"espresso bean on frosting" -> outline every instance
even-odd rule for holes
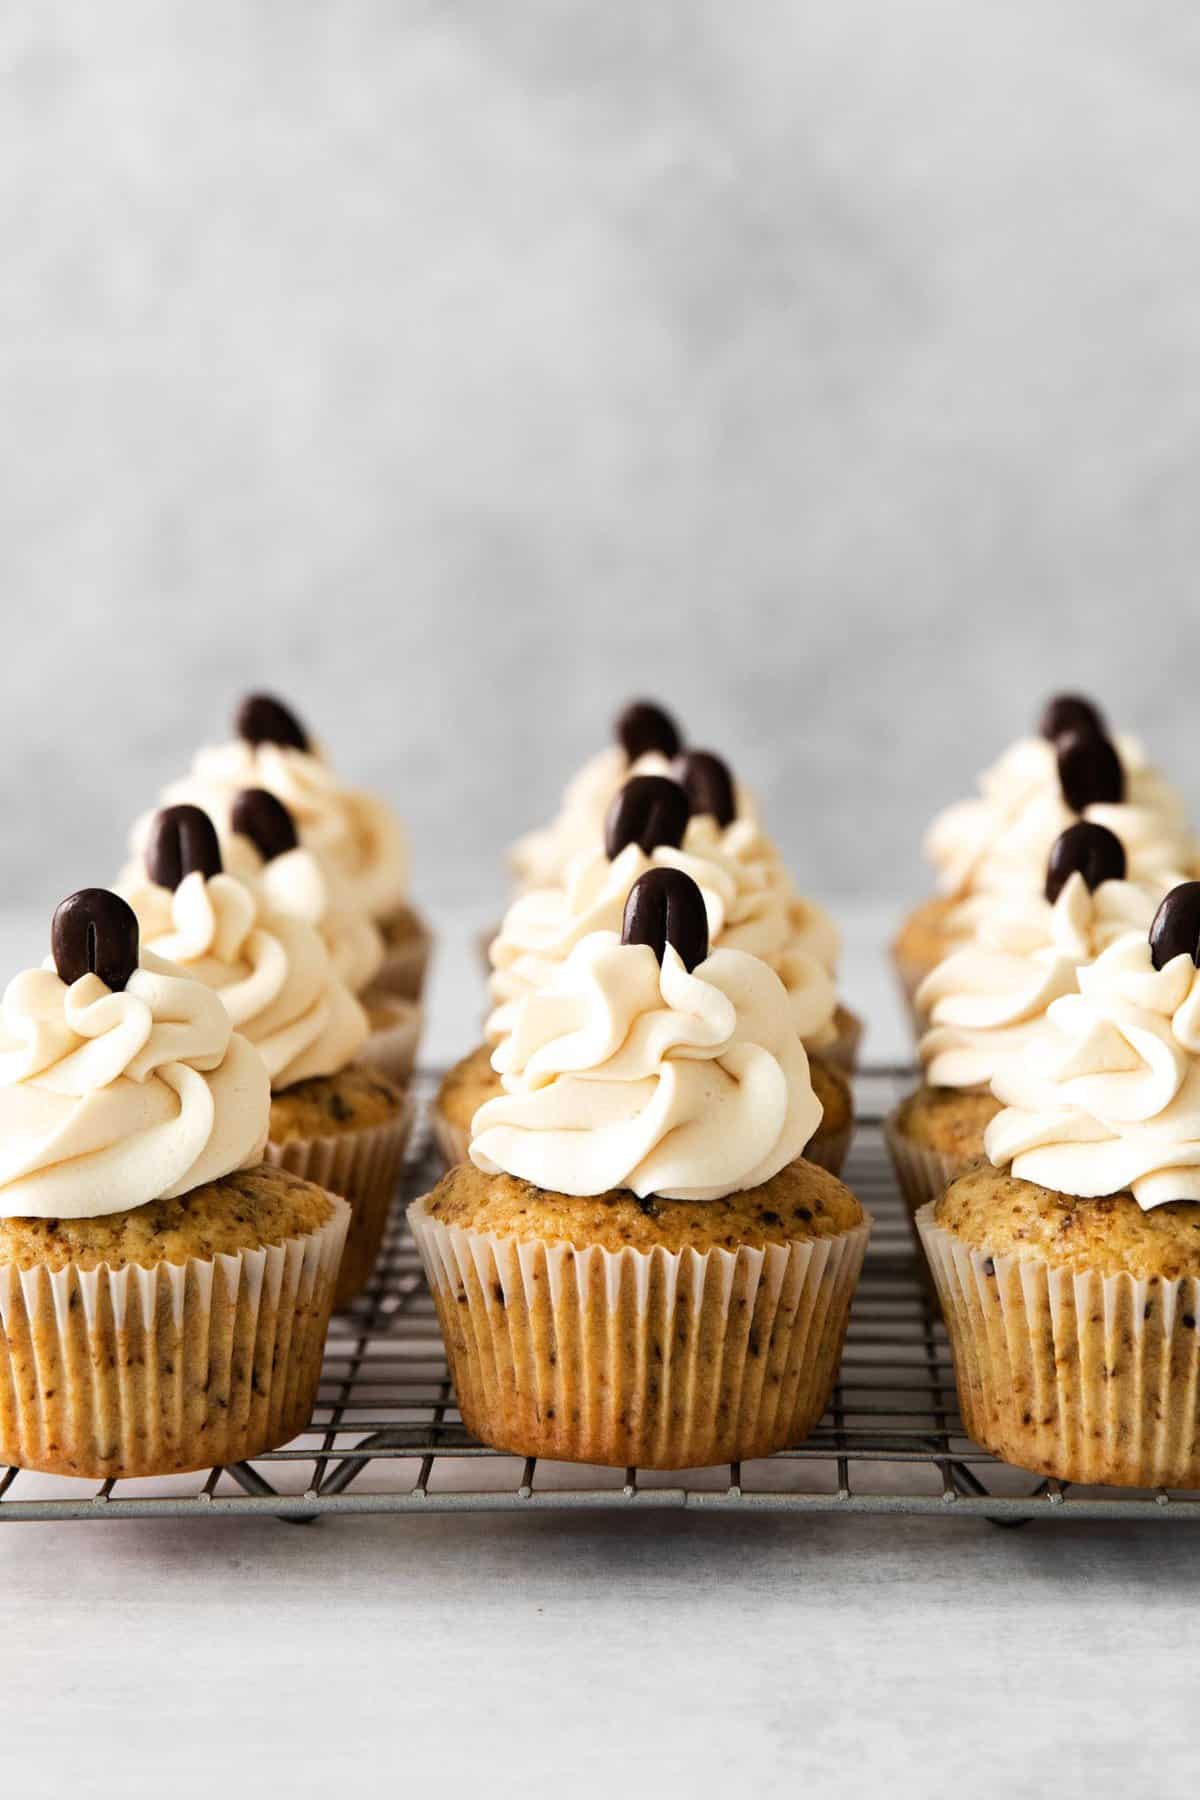
[[[689,750],[679,757],[673,766],[673,775],[686,792],[692,816],[713,816],[722,830],[733,822],[736,816],[736,798],[732,775],[726,762],[714,753],[701,750]]]
[[[1191,881],[1179,884],[1170,890],[1161,902],[1150,928],[1149,939],[1153,968],[1161,970],[1178,955],[1185,954],[1200,968],[1200,881]]]
[[[1057,766],[1063,800],[1072,810],[1081,813],[1092,804],[1119,804],[1124,800],[1125,786],[1124,772],[1116,748],[1108,738],[1089,731],[1075,730],[1056,739]]]
[[[615,722],[615,735],[631,764],[650,752],[656,752],[668,759],[674,758],[681,749],[682,741],[678,728],[669,714],[654,702],[639,700],[628,703]]]
[[[605,847],[609,860],[614,861],[629,844],[636,844],[649,856],[660,846],[678,848],[682,842],[689,818],[688,796],[677,782],[661,776],[636,776],[628,780],[612,802],[606,824]]]
[[[276,697],[262,693],[253,693],[246,696],[239,705],[235,719],[235,728],[240,738],[252,745],[269,743],[302,751],[310,750],[311,742],[307,733],[293,712]]]
[[[299,841],[292,815],[284,804],[276,795],[262,788],[243,789],[237,796],[231,809],[230,822],[233,831],[249,839],[255,846],[265,863],[296,849]]]
[[[89,972],[97,975],[111,990],[122,991],[139,965],[139,930],[136,916],[127,902],[107,889],[91,888],[78,891],[65,899],[56,909],[51,926],[51,948],[57,974],[64,983],[70,985]]]
[[[1095,823],[1081,820],[1061,833],[1050,851],[1044,896],[1053,905],[1071,875],[1077,872],[1082,875],[1090,891],[1094,892],[1104,881],[1125,879],[1127,864],[1125,850],[1119,838],[1107,828]]]
[[[672,944],[689,973],[709,955],[707,916],[700,889],[690,876],[677,869],[655,868],[642,875],[630,890],[623,917],[622,944],[649,944],[661,965],[667,944]]]
[[[1070,693],[1054,695],[1046,704],[1040,722],[1040,732],[1043,738],[1053,742],[1070,732],[1081,731],[1103,737],[1108,735],[1105,720],[1097,707],[1085,696]]]
[[[223,864],[216,830],[208,814],[201,807],[184,803],[161,809],[152,820],[144,852],[145,866],[150,879],[160,886],[174,891],[188,874],[200,872],[207,880],[222,871]]]

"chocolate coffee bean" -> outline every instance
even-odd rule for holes
[[[284,703],[272,696],[254,692],[243,699],[236,714],[235,725],[239,737],[251,745],[269,743],[302,751],[310,750],[310,739],[295,715]]]
[[[150,879],[159,886],[175,890],[187,875],[200,871],[206,880],[221,872],[223,866],[216,830],[208,814],[194,804],[180,804],[161,809],[152,821],[144,853],[145,866]]]
[[[265,863],[296,848],[299,841],[291,813],[277,796],[262,788],[243,789],[238,795],[231,810],[231,825],[233,830],[251,840]]]
[[[1149,941],[1153,966],[1159,971],[1180,954],[1186,954],[1200,968],[1200,881],[1191,881],[1179,884],[1167,893],[1160,905],[1150,928]]]
[[[1060,694],[1052,697],[1045,706],[1040,723],[1040,733],[1045,739],[1053,741],[1070,732],[1083,731],[1103,737],[1108,735],[1105,720],[1097,707],[1083,695]]]
[[[1116,749],[1108,738],[1086,731],[1072,731],[1056,740],[1058,774],[1063,800],[1073,811],[1082,812],[1091,804],[1119,804],[1124,798],[1124,772]]]
[[[653,702],[635,701],[628,704],[619,715],[615,723],[615,734],[631,764],[650,752],[658,752],[669,760],[678,754],[682,741],[676,724],[666,711]]]
[[[675,760],[672,771],[675,779],[686,791],[692,816],[712,815],[722,829],[732,823],[736,815],[736,799],[733,780],[728,765],[714,753],[691,749]]]
[[[1048,861],[1045,896],[1053,905],[1071,874],[1079,872],[1093,893],[1105,880],[1124,880],[1127,866],[1125,850],[1119,838],[1106,827],[1087,821],[1080,821],[1066,829],[1054,843]]]
[[[96,974],[111,990],[122,991],[139,964],[139,930],[136,916],[126,900],[106,889],[88,888],[70,895],[56,908],[51,929],[51,950],[59,978],[69,986],[89,972]]]
[[[623,917],[622,940],[623,944],[649,944],[661,965],[667,944],[672,944],[689,973],[708,956],[707,916],[701,891],[692,878],[679,870],[655,867],[634,883],[627,900]]]
[[[605,849],[611,862],[630,844],[638,844],[647,856],[660,846],[677,848],[682,842],[689,816],[688,797],[677,782],[661,776],[636,776],[627,781],[611,803],[606,824]]]

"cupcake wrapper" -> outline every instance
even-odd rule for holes
[[[834,1042],[819,1053],[826,1062],[844,1074],[853,1076],[858,1064],[859,1051],[864,1032],[864,1022],[855,1015],[850,1014],[838,1020],[838,1034]]]
[[[436,1302],[463,1421],[479,1439],[515,1454],[610,1465],[668,1469],[751,1459],[800,1442],[821,1418],[833,1388],[850,1309],[870,1230],[870,1220],[837,1237],[756,1249],[694,1251],[576,1249],[567,1244],[517,1240],[442,1224],[430,1217],[424,1198],[410,1206],[408,1217]]]
[[[175,1265],[20,1270],[11,1264],[0,1265],[0,1461],[45,1473],[104,1479],[168,1474],[247,1460],[297,1437],[312,1416],[339,1264],[351,1214],[335,1197],[333,1216],[321,1229],[274,1246]]]
[[[850,1148],[854,1128],[852,1120],[838,1132],[818,1132],[805,1148],[803,1154],[806,1159],[836,1176],[840,1175]]]
[[[448,1167],[468,1160],[469,1150],[469,1131],[449,1121],[435,1108],[431,1114],[431,1129],[436,1145]]]
[[[423,1021],[422,1009],[415,1002],[403,1001],[393,996],[378,996],[378,1003],[381,1009],[385,1007],[396,1014],[392,1022],[372,1030],[357,1061],[377,1069],[394,1082],[404,1085],[412,1075]]]
[[[1195,1277],[1163,1280],[1054,1267],[1044,1260],[971,1248],[935,1223],[933,1204],[922,1207],[916,1221],[939,1292],[953,1350],[961,1411],[966,1432],[979,1444],[1016,1466],[1077,1483],[1194,1488],[1200,1484],[1200,1285]]]
[[[432,935],[422,922],[419,930],[409,935],[398,945],[387,947],[385,958],[371,985],[382,995],[392,995],[415,1001],[421,999],[432,951]]]
[[[892,959],[915,1041],[919,1041],[926,1028],[926,1022],[916,1003],[916,994],[923,981],[934,965],[927,962],[904,957],[893,948]]]
[[[405,1147],[414,1116],[414,1107],[410,1098],[400,1118],[379,1125],[334,1135],[289,1139],[281,1143],[268,1143],[263,1159],[343,1197],[349,1203],[351,1215],[336,1288],[335,1307],[343,1308],[362,1290],[370,1276],[379,1251],[402,1166]]]
[[[940,1298],[925,1257],[924,1247],[916,1225],[916,1215],[921,1208],[938,1198],[948,1186],[977,1162],[976,1158],[954,1157],[915,1145],[900,1132],[897,1124],[899,1113],[897,1109],[885,1117],[883,1124],[884,1137],[906,1207],[917,1256],[918,1273],[929,1297],[940,1305]]]

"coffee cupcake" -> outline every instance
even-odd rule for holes
[[[343,785],[320,748],[289,708],[272,696],[251,693],[238,708],[234,741],[198,751],[187,775],[162,791],[161,804],[195,804],[211,816],[223,843],[232,829],[232,808],[246,789],[266,789],[283,802],[295,823],[301,841],[341,880],[356,906],[376,922],[383,936],[386,954],[376,980],[381,987],[404,998],[419,1000],[431,948],[429,930],[407,899],[408,857],[402,826],[391,808],[375,795]],[[136,857],[140,857],[151,814],[135,825],[131,844]]]
[[[1065,1480],[1140,1486],[1200,1485],[1200,1332],[1200,983],[1195,960],[1200,939],[1200,883],[1187,883],[1166,896],[1149,934],[1131,931],[1078,972],[1079,992],[1054,1001],[1033,1042],[994,1076],[993,1089],[1004,1106],[986,1130],[987,1159],[917,1216],[951,1336],[965,1429],[1006,1461]]]
[[[374,1070],[357,1063],[370,1029],[364,1009],[333,971],[327,948],[314,926],[297,916],[272,910],[262,892],[224,872],[215,828],[199,808],[183,805],[165,808],[152,820],[146,840],[144,881],[128,891],[150,950],[175,962],[218,994],[235,1027],[256,1046],[268,1067],[272,1092],[267,1160],[345,1197],[353,1212],[338,1282],[337,1305],[344,1306],[365,1285],[381,1243],[411,1121],[411,1107],[403,1091]]]
[[[809,1150],[810,1159],[838,1174],[849,1146],[853,1120],[849,1085],[836,1069],[817,1068],[816,1061],[837,1046],[836,999],[833,982],[822,963],[794,940],[787,895],[760,861],[726,858],[715,845],[691,853],[685,846],[691,818],[689,795],[681,784],[662,776],[633,776],[618,793],[610,809],[603,846],[579,853],[569,866],[565,886],[521,895],[510,909],[490,949],[492,1010],[485,1028],[489,1045],[499,1042],[510,1029],[522,1001],[541,988],[584,938],[597,931],[620,931],[628,895],[641,877],[653,869],[675,869],[695,882],[704,904],[710,946],[742,950],[768,963],[784,982],[796,1029],[814,1061],[813,1079],[828,1110]],[[500,1087],[488,1053],[475,1052],[448,1074],[435,1104],[435,1132],[450,1161],[466,1158],[470,1118]]]
[[[0,1461],[31,1470],[99,1479],[158,1475],[251,1459],[299,1434],[311,1417],[348,1215],[344,1201],[261,1161],[271,1105],[267,1067],[208,988],[140,945],[136,918],[119,896],[94,888],[69,897],[54,916],[52,959],[8,983],[0,1026],[0,1420]]]
[[[1019,898],[1039,892],[1051,846],[1064,830],[1080,819],[1104,826],[1120,839],[1126,854],[1130,880],[1155,886],[1160,896],[1195,864],[1196,846],[1181,797],[1149,762],[1139,742],[1130,736],[1111,737],[1096,706],[1078,696],[1059,695],[1048,703],[1041,722],[1041,736],[1019,740],[980,778],[978,796],[949,807],[934,822],[926,836],[925,852],[937,875],[938,894],[910,913],[893,945],[893,956],[910,1007],[923,980],[950,951],[973,934],[980,915],[979,897],[1005,896]]]
[[[831,1391],[869,1226],[850,1190],[801,1158],[821,1113],[782,982],[764,963],[737,950],[708,950],[705,906],[697,885],[675,868],[643,874],[629,896],[622,936],[600,931],[582,939],[539,991],[523,1000],[495,1057],[504,1089],[476,1118],[470,1163],[457,1166],[408,1214],[436,1301],[463,1420],[483,1440],[517,1455],[672,1469],[764,1455],[799,1441],[820,1419]]]
[[[327,949],[334,974],[359,999],[368,1017],[369,1035],[358,1060],[402,1085],[411,1078],[423,1017],[419,1003],[389,992],[377,983],[386,956],[382,933],[370,916],[357,905],[345,881],[311,851],[301,846],[290,813],[276,796],[261,788],[239,793],[231,807],[231,830],[221,849],[226,870],[257,890],[268,910],[304,919],[317,930]]]
[[[994,1076],[1007,1061],[1025,1054],[1054,1000],[1075,991],[1077,971],[1129,930],[1147,932],[1160,897],[1152,886],[1126,880],[1126,858],[1121,842],[1103,826],[1082,821],[1064,831],[1051,852],[1043,897],[996,897],[981,915],[974,940],[942,961],[918,991],[918,1005],[931,1024],[918,1044],[925,1080],[885,1122],[885,1133],[902,1191],[913,1213],[984,1156],[984,1132],[1001,1105],[990,1092]]]

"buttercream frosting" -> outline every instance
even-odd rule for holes
[[[225,842],[224,857],[227,871],[258,891],[266,910],[293,916],[314,925],[326,946],[334,974],[355,994],[362,994],[377,974],[385,958],[385,941],[378,925],[356,902],[350,885],[302,844],[265,861],[250,839],[234,831]]]
[[[144,946],[137,967],[120,992],[90,973],[67,985],[50,962],[15,976],[5,991],[0,1022],[0,1216],[85,1219],[136,1208],[159,1198],[172,1198],[261,1160],[268,1129],[271,1085],[262,1057],[234,1027],[215,993]]]
[[[601,931],[585,937],[551,973],[545,987],[524,999],[492,1059],[505,1090],[475,1114],[470,1155],[485,1173],[507,1172],[551,1191],[584,1196],[626,1187],[639,1196],[708,1200],[759,1185],[801,1154],[823,1116],[784,986],[767,964],[739,950],[716,949],[689,974],[673,946],[666,946],[661,966],[649,945],[622,944],[614,933]]]

